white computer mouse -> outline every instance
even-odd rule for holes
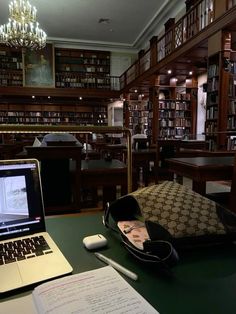
[[[101,234],[96,234],[94,235],[88,236],[83,239],[83,243],[85,247],[89,250],[97,249],[103,247],[107,245],[107,239]]]

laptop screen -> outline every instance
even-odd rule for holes
[[[37,232],[45,231],[44,213],[42,195],[39,171],[39,164],[37,160],[31,159],[23,159],[21,160],[12,160],[0,161],[0,240],[16,237]]]

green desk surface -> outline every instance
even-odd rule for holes
[[[236,249],[235,245],[212,247],[205,249],[196,249],[183,252],[180,253],[180,261],[177,266],[172,268],[171,274],[167,275],[159,272],[159,267],[151,268],[141,264],[132,257],[125,249],[120,242],[118,235],[107,229],[103,226],[102,221],[101,214],[93,214],[82,216],[62,216],[54,218],[48,218],[46,222],[48,231],[51,235],[73,267],[74,269],[73,273],[81,272],[104,266],[104,263],[98,260],[93,253],[88,251],[83,247],[82,240],[85,236],[101,233],[108,239],[108,247],[99,250],[105,255],[113,259],[133,271],[137,273],[139,277],[138,281],[133,281],[127,277],[123,277],[142,295],[162,314],[231,314],[236,313]],[[13,295],[14,297],[23,295],[28,293],[32,290],[27,291]]]

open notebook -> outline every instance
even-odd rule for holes
[[[45,218],[40,177],[39,172],[39,162],[35,159],[24,159],[20,160],[0,160],[0,279],[0,293],[5,292],[32,284],[73,272],[72,268],[46,230],[45,225]]]

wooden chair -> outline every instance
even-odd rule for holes
[[[180,150],[181,140],[175,139],[166,140],[162,139],[158,139],[156,149],[157,147],[156,158],[156,162],[155,179],[155,183],[157,183],[161,180],[173,180],[173,173],[168,172],[168,166],[166,160],[168,158],[173,158],[178,156]]]
[[[81,154],[82,146],[72,145],[74,146],[42,146],[38,147],[30,146],[25,146],[28,158],[37,158],[41,163],[41,175],[43,194],[45,205],[45,213],[49,214],[57,212],[72,211],[80,210],[81,206],[80,202],[81,180]],[[72,158],[73,164],[71,161]]]
[[[133,149],[139,150],[142,149],[147,149],[149,146],[149,139],[147,138],[134,138],[133,141]]]

